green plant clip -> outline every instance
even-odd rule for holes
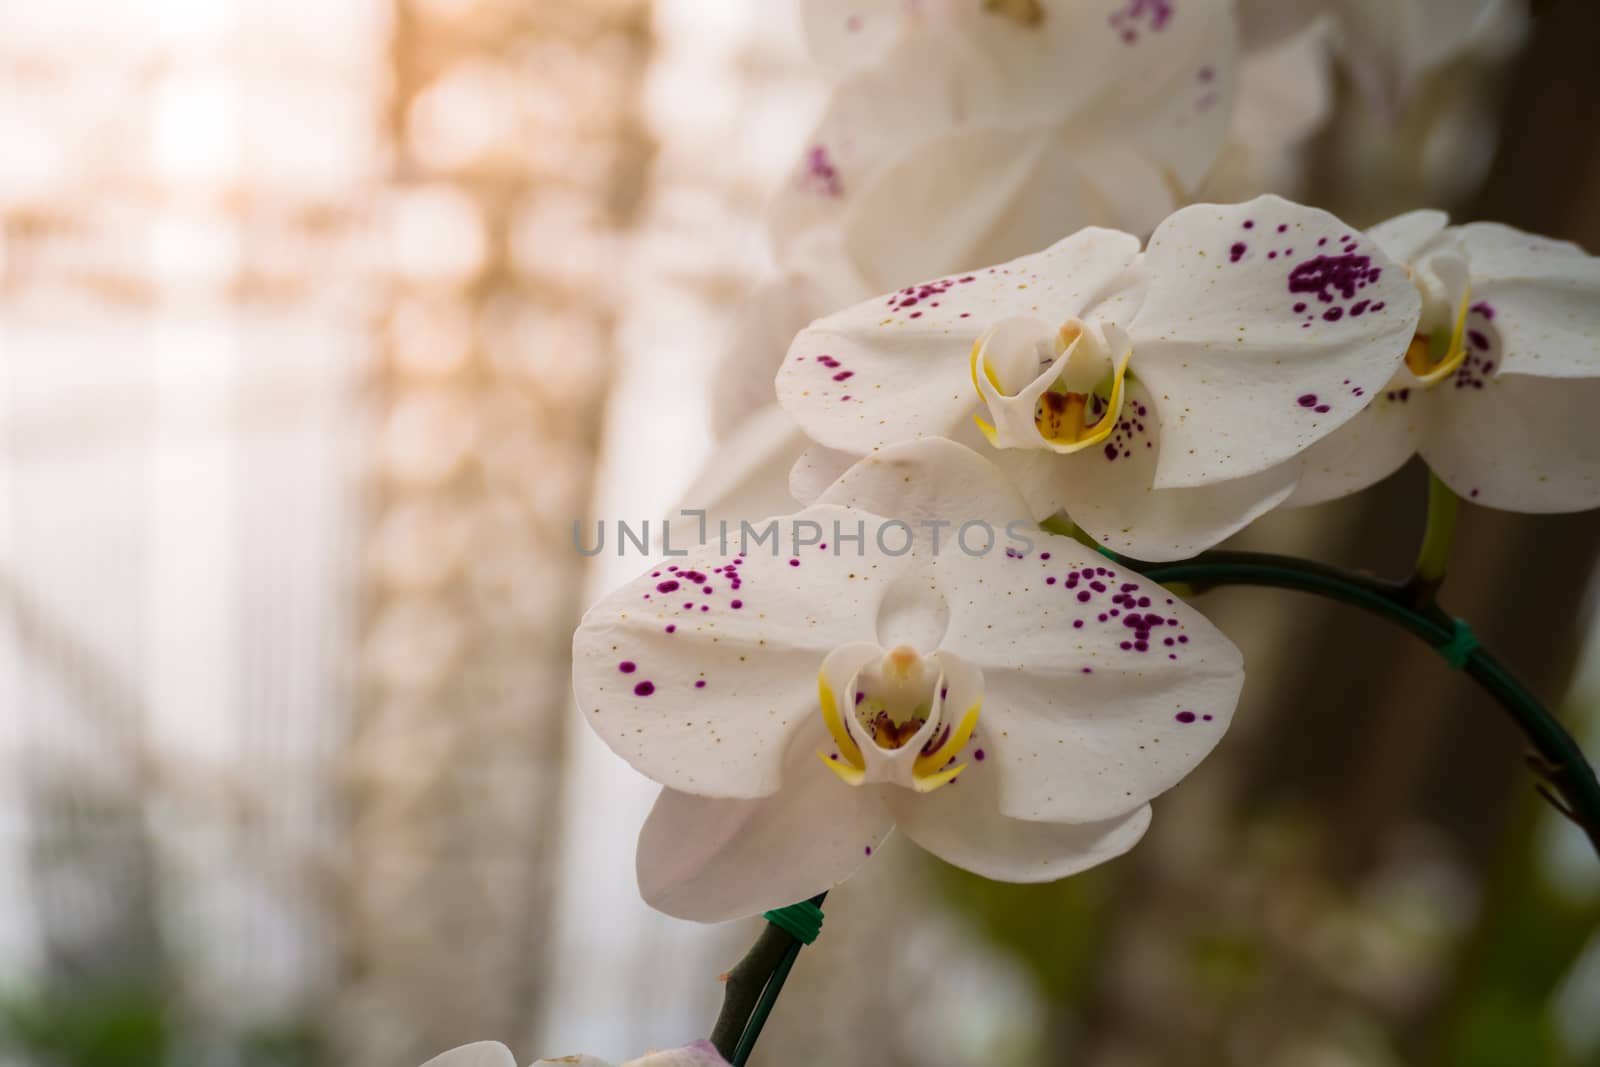
[[[824,917],[821,907],[809,899],[792,905],[766,912],[762,915],[767,921],[784,930],[803,944],[808,945],[812,944],[820,934]]]
[[[1451,635],[1444,643],[1435,646],[1436,650],[1453,669],[1460,670],[1464,669],[1470,657],[1479,647],[1478,639],[1464,619],[1453,619],[1453,627]]]

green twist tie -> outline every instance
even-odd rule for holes
[[[1435,647],[1439,654],[1452,668],[1459,670],[1463,668],[1472,654],[1479,646],[1479,642],[1467,623],[1461,619],[1453,619],[1453,633],[1448,640]]]
[[[763,917],[768,921],[786,931],[803,944],[808,945],[812,944],[820,934],[824,916],[821,907],[811,901],[807,900],[786,907],[765,912]]]

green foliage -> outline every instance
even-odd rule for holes
[[[1600,895],[1578,898],[1558,890],[1539,853],[1539,821],[1560,819],[1543,801],[1530,795],[1522,807],[1484,904],[1485,922],[1472,957],[1463,964],[1463,978],[1443,1032],[1440,1053],[1433,1061],[1445,1067],[1600,1067],[1596,1058],[1580,1061],[1564,1046],[1555,1025],[1553,995],[1600,930]]]
[[[161,1000],[142,990],[123,989],[97,994],[75,993],[41,993],[31,997],[0,1000],[0,1049],[13,1050],[46,1067],[163,1067],[168,1061],[173,1034]]]
[[[0,1054],[15,1053],[38,1067],[171,1067],[194,1062],[194,1045],[223,1048],[222,1061],[238,1067],[307,1067],[322,1060],[318,1034],[306,1023],[222,1035],[201,1021],[179,1018],[172,998],[158,980],[143,986],[49,991],[0,997]],[[185,1039],[180,1053],[180,1028]]]

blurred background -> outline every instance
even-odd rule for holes
[[[665,516],[709,449],[707,385],[736,301],[767,267],[759,215],[825,99],[786,0],[0,0],[0,1063],[12,1067],[411,1067],[452,1044],[495,1037],[525,1060],[581,1050],[617,1059],[702,1037],[754,926],[696,927],[652,914],[636,898],[633,839],[655,791],[580,728],[569,691],[569,634],[588,598],[633,573],[637,561],[576,556],[573,518]],[[1201,603],[1244,649],[1252,672],[1241,714],[1219,752],[1165,800],[1145,845],[1113,864],[1051,887],[995,886],[947,869],[897,839],[829,902],[826,936],[804,954],[757,1053],[759,1064],[1385,1067],[1600,1064],[1600,870],[1581,835],[1536,797],[1517,734],[1469,683],[1398,632],[1294,594],[1230,589]],[[1283,159],[1248,108],[1207,196],[1238,199],[1269,188],[1330,208],[1359,226],[1426,204],[1600,247],[1600,4],[1570,0],[1504,18],[1432,66],[1401,114],[1376,117],[1339,69],[1326,72],[1331,112]],[[1466,508],[1446,601],[1600,752],[1600,629],[1594,585],[1600,514],[1530,519]],[[1238,541],[1399,575],[1420,533],[1424,478],[1415,465],[1361,497],[1265,519]]]

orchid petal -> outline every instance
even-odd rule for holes
[[[1153,484],[1163,444],[1163,430],[1146,386],[1132,382],[1121,417],[1103,446],[1064,457],[1058,471],[1060,494],[1072,519],[1096,540],[1119,553],[1139,559],[1156,561],[1183,559],[1210,548],[1284,501],[1294,490],[1299,465],[1290,461],[1242,478],[1190,487],[1156,489]]]
[[[1251,50],[1266,48],[1304,31],[1325,13],[1328,0],[1236,0],[1236,17],[1244,46]]]
[[[887,444],[923,435],[947,436],[975,409],[978,398],[972,383],[968,358],[972,344],[990,324],[1011,316],[1049,314],[1065,319],[1082,313],[1128,282],[1128,270],[1138,256],[1138,240],[1124,233],[1088,228],[1040,253],[973,273],[941,279],[856,305],[812,324],[797,337],[776,379],[779,400],[814,441],[860,455]]]
[[[1048,127],[979,127],[952,130],[909,147],[864,182],[841,226],[852,262],[874,288],[887,291],[926,277],[930,268],[947,272],[965,271],[1033,251],[1047,238],[1079,229],[1096,217],[1095,206]]]
[[[1225,140],[1234,104],[1237,38],[1230,0],[1206,0],[1174,6],[1171,24],[1160,32],[1141,34],[1128,60],[1119,66],[1117,78],[1096,102],[1096,121],[1107,145],[1126,144],[1169,175],[1176,188],[1186,193],[1196,188],[1212,167]]]
[[[739,304],[719,360],[712,388],[712,428],[719,439],[733,432],[742,421],[774,402],[773,378],[796,334],[815,319],[869,297],[874,292],[854,273],[843,253],[837,232],[819,229],[797,237],[785,250],[783,268],[772,278],[755,287]]]
[[[1166,434],[1153,485],[1161,489],[1246,477],[1286,461],[1347,422],[1394,373],[1415,330],[1421,301],[1404,273],[1372,241],[1325,212],[1266,196],[1238,206],[1198,205],[1175,212],[1153,235],[1143,264],[1150,286],[1129,331],[1134,343],[1133,370],[1151,391]]]
[[[1356,83],[1372,107],[1382,115],[1392,117],[1397,115],[1417,73],[1413,60],[1416,44],[1415,0],[1334,0],[1344,59]]]
[[[1240,64],[1235,107],[1229,135],[1261,149],[1271,144],[1299,145],[1326,123],[1334,108],[1332,78],[1322,32],[1304,29],[1248,57]]]
[[[1410,212],[1391,218],[1368,229],[1367,234],[1390,258],[1401,264],[1411,264],[1448,226],[1448,215],[1441,211],[1425,209]]]
[[[815,545],[791,551],[803,523],[814,523],[826,544],[835,529],[855,530],[863,516],[837,508],[812,508],[774,525],[778,542],[753,547],[735,564],[709,547],[655,567],[602,600],[586,614],[574,638],[574,685],[580,706],[603,741],[644,774],[669,788],[710,796],[760,797],[778,789],[782,752],[799,725],[816,717],[816,672],[823,656],[838,645],[875,639],[875,608],[882,590],[910,561],[884,556],[869,532],[856,552],[825,551]]]
[[[643,826],[639,840],[637,868],[641,894],[649,905],[670,915],[699,922],[716,922],[744,917],[806,899],[847,879],[889,833],[893,823],[876,788],[847,786],[818,763],[814,752],[831,741],[815,716],[812,725],[798,733],[785,754],[782,791],[757,799],[710,798],[664,789]]]
[[[709,1041],[698,1041],[681,1048],[651,1053],[639,1058],[625,1062],[619,1067],[728,1067],[728,1063]]]
[[[421,1067],[518,1067],[515,1058],[505,1045],[494,1041],[481,1041],[453,1048],[430,1059]]]
[[[1291,507],[1307,506],[1350,495],[1379,482],[1401,468],[1414,455],[1423,438],[1432,397],[1409,371],[1403,369],[1353,420],[1307,450],[1301,461],[1299,485],[1284,505]]]
[[[783,259],[797,237],[820,228],[837,230],[861,184],[914,144],[950,131],[957,115],[958,61],[949,54],[957,44],[936,33],[916,32],[906,35],[876,63],[847,77],[836,87],[795,168],[770,204],[766,219],[769,237]]]
[[[1334,0],[1344,59],[1360,89],[1380,114],[1395,118],[1411,96],[1419,78],[1429,70],[1465,48],[1496,5],[1496,0]]]
[[[796,501],[787,490],[789,471],[807,448],[807,439],[782,408],[772,403],[743,420],[726,439],[717,445],[682,498],[684,508],[705,510],[708,536],[723,520],[735,527],[740,520],[755,520],[796,510]]]
[[[807,506],[819,499],[824,492],[856,462],[858,457],[819,445],[809,444],[797,457],[787,475],[790,496]]]
[[[1530,235],[1499,224],[1474,223],[1452,231],[1469,264],[1474,309],[1484,313],[1499,334],[1504,372],[1556,378],[1600,377],[1600,258],[1590,256],[1571,243]]]
[[[1420,450],[1425,462],[1458,496],[1484,506],[1526,513],[1566,513],[1600,507],[1600,436],[1594,432],[1594,412],[1600,409],[1600,378],[1577,379],[1543,378],[1514,374],[1476,376],[1468,366],[1460,376],[1434,390],[1428,426]]]
[[[906,8],[901,0],[803,0],[800,5],[803,28],[810,56],[826,68],[841,71],[864,65],[882,55],[898,38],[903,31]]]
[[[1064,465],[1056,453],[1042,449],[989,449],[984,453],[1023,497],[1034,519],[1041,522],[1060,512],[1074,495],[1073,487],[1066,483]],[[961,434],[952,438],[967,447],[977,449],[983,442],[969,435],[963,440]]]
[[[947,527],[971,520],[984,520],[999,531],[1017,520],[1031,533],[1035,530],[1027,504],[984,456],[946,439],[930,438],[887,448],[857,462],[818,499],[818,506],[848,507],[894,517],[917,527],[941,521]],[[946,545],[955,537],[954,529],[944,538]]]
[[[1042,536],[1040,553],[979,570],[960,555],[940,557],[940,575],[965,610],[953,613],[942,647],[967,658],[982,669],[986,696],[978,737],[1000,776],[1000,811],[1017,819],[1092,822],[1127,814],[1179,781],[1212,749],[1229,723],[1244,680],[1239,651],[1201,615],[1153,583],[1112,564],[1067,538]]]
[[[1084,187],[1087,203],[1076,206],[1070,222],[1042,232],[1066,233],[1090,224],[1104,225],[1141,235],[1148,234],[1179,205],[1171,171],[1132,144],[1117,139],[1103,142],[1067,146],[1064,150],[1070,157]],[[1054,196],[1063,204],[1072,203],[1071,188],[1064,183]],[[1213,148],[1209,158],[1214,159],[1217,153]]]
[[[1017,883],[1053,881],[1085,870],[1128,852],[1143,836],[1152,818],[1149,804],[1112,819],[1086,823],[1031,822],[1002,815],[997,807],[998,773],[983,762],[974,763],[952,784],[927,795],[892,791],[884,797],[900,831],[923,848],[951,864],[988,878]]]

